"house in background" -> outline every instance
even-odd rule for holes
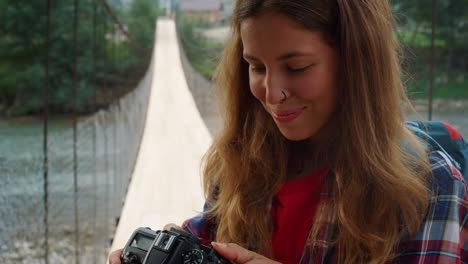
[[[221,22],[222,24],[226,24],[229,23],[234,9],[234,1],[232,0],[222,0],[221,13]]]
[[[201,19],[208,22],[213,23],[225,23],[229,20],[232,13],[233,7],[233,0],[181,0],[179,8],[186,16],[191,16],[192,18]]]

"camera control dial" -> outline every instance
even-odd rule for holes
[[[193,249],[190,251],[186,252],[182,254],[184,264],[202,264],[204,261],[204,253],[202,250],[198,249]]]

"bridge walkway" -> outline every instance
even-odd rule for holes
[[[174,21],[169,19],[159,19],[157,23],[157,32],[151,67],[153,74],[150,100],[147,115],[146,124],[136,164],[120,219],[113,242],[112,250],[123,247],[135,228],[142,227],[149,227],[153,229],[160,229],[167,223],[175,223],[180,224],[185,219],[195,215],[202,209],[204,199],[202,193],[200,173],[200,162],[212,140],[211,136],[201,117],[187,84],[181,63],[175,25]]]

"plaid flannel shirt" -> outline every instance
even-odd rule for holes
[[[432,152],[429,156],[435,182],[431,183],[434,196],[431,200],[425,217],[417,235],[409,240],[401,241],[399,247],[398,258],[392,263],[403,263],[407,264],[420,263],[436,263],[443,264],[468,263],[468,200],[467,185],[460,172],[454,167],[442,152]],[[328,224],[324,226],[318,236],[313,239],[313,247],[304,246],[303,252],[300,263],[337,263],[335,249],[329,245],[335,233],[335,215],[326,215],[327,207],[331,205],[333,182],[332,177],[323,187],[316,219],[325,217]],[[201,238],[203,243],[208,243],[213,239],[212,224],[203,213],[184,222],[183,227],[186,231],[194,234]]]

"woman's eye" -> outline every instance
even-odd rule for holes
[[[311,65],[308,66],[300,68],[292,68],[288,67],[288,69],[290,72],[297,73],[305,71],[305,70],[311,66]]]
[[[251,66],[250,68],[252,72],[259,73],[264,72],[265,68],[263,67],[255,67]]]

